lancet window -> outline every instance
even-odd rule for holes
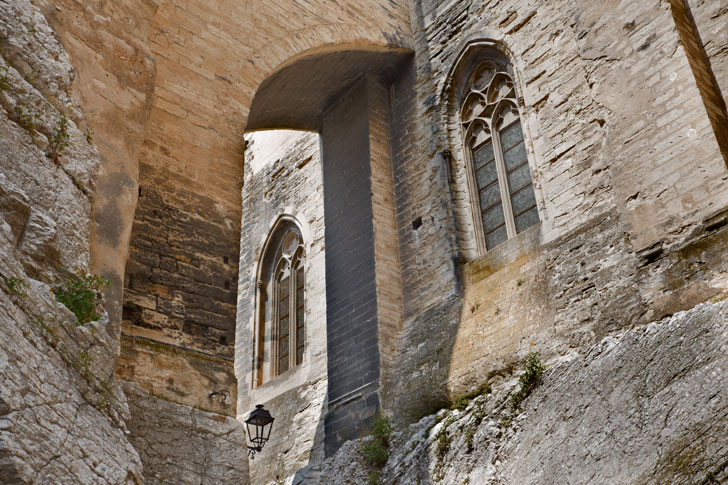
[[[539,217],[517,99],[516,89],[510,64],[494,59],[489,59],[477,65],[469,79],[460,113],[460,120],[463,129],[469,168],[470,185],[474,195],[471,199],[473,206],[474,224],[487,250],[491,249],[519,233],[539,222]]]
[[[271,232],[262,254],[256,293],[256,316],[254,358],[253,387],[259,386],[268,380],[276,377],[302,364],[305,350],[305,266],[303,238],[297,224],[287,218],[282,218]]]

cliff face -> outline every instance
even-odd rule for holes
[[[0,476],[5,483],[142,483],[142,464],[136,451],[127,439],[129,410],[123,393],[112,377],[118,344],[109,330],[105,311],[99,321],[78,326],[75,315],[58,302],[49,290],[72,277],[73,268],[88,268],[91,201],[95,188],[95,177],[101,158],[93,143],[83,111],[71,99],[74,71],[67,54],[42,15],[29,1],[0,2],[0,195],[0,407]]]
[[[104,483],[117,484],[150,482],[191,483],[230,481],[247,483],[246,449],[240,423],[234,419],[159,400],[132,385],[127,385],[133,406],[113,375],[119,355],[119,328],[108,320],[108,300],[97,308],[101,318],[81,325],[74,313],[57,301],[52,290],[91,270],[91,244],[92,206],[99,195],[123,189],[119,186],[98,186],[98,172],[105,159],[95,143],[104,144],[103,139],[95,139],[89,114],[80,104],[75,68],[68,53],[40,10],[27,0],[0,2],[0,481],[4,484],[29,483]],[[111,295],[121,295],[120,281],[111,281]],[[51,14],[71,13],[57,5],[50,9]],[[173,467],[162,466],[174,454]]]
[[[463,410],[442,410],[393,435],[388,463],[381,471],[366,464],[361,451],[362,441],[350,441],[319,468],[308,470],[304,483],[367,483],[373,472],[378,472],[379,483],[515,484],[652,483],[692,484],[697,483],[724,483],[728,478],[728,370],[725,359],[728,342],[728,302],[701,305],[676,315],[608,338],[584,351],[549,363],[539,385],[522,404],[520,412],[514,412],[510,396],[519,386],[516,374],[494,380],[491,391],[474,398]]]

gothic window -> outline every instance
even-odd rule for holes
[[[304,289],[302,255],[303,251],[300,238],[297,233],[290,233],[283,242],[277,264],[275,283],[275,292],[276,296],[274,312],[275,316],[274,322],[276,363],[275,375],[279,375],[300,364],[303,358],[304,340],[304,308],[303,293]]]
[[[517,96],[510,64],[494,57],[478,64],[469,79],[464,94],[460,112],[460,120],[463,129],[472,199],[475,228],[487,251],[539,222],[539,217],[517,101]]]
[[[303,360],[305,346],[304,267],[304,256],[303,241],[298,227],[289,220],[283,219],[281,223],[276,225],[267,242],[262,257],[258,284],[256,337],[253,386],[263,385],[264,380],[278,376],[301,364]],[[264,368],[268,362],[270,367]]]

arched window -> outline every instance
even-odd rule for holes
[[[304,245],[300,230],[290,218],[282,218],[271,231],[261,256],[256,303],[256,331],[254,357],[253,387],[260,386],[267,380],[276,377],[301,364],[303,360],[305,347],[304,264]]]
[[[505,57],[498,52],[476,64],[461,93],[460,120],[464,136],[465,150],[475,230],[488,251],[494,247],[539,222],[539,216],[522,128],[512,67]]]
[[[274,315],[275,365],[273,375],[279,375],[302,363],[304,344],[304,275],[302,258],[303,252],[302,242],[298,233],[292,232],[287,235],[281,247],[276,266]]]

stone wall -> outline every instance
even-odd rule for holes
[[[519,1],[411,2],[416,49],[416,125],[408,131],[417,157],[395,160],[403,182],[396,187],[403,268],[405,321],[394,387],[412,391],[394,398],[395,417],[415,417],[444,399],[439,389],[447,388],[451,397],[479,387],[489,376],[508,368],[534,347],[546,355],[558,355],[593,343],[608,333],[688,308],[722,291],[726,260],[721,254],[722,236],[711,221],[728,205],[725,164],[669,6],[658,1],[643,3],[550,2],[526,7]],[[461,137],[449,116],[450,90],[455,88],[448,75],[471,42],[488,38],[512,57],[523,99],[522,115],[533,175],[540,198],[541,223],[485,255],[479,255],[468,241],[472,239]],[[448,188],[448,169],[438,151],[452,149],[451,183]],[[422,213],[422,225],[411,223]],[[448,241],[450,230],[458,239]]]
[[[319,136],[313,133],[283,130],[247,134],[245,182],[243,190],[243,228],[241,239],[236,371],[238,378],[238,418],[243,421],[257,404],[264,404],[275,418],[270,441],[250,464],[251,482],[262,483],[289,477],[312,462],[319,462],[323,457],[323,417],[327,408],[327,344],[323,189]],[[270,321],[266,326],[263,337],[265,350],[261,360],[263,383],[254,385],[253,364],[255,334],[256,284],[261,257],[268,237],[283,215],[295,218],[301,229],[305,252],[304,282],[305,335],[303,363],[272,379],[270,375],[272,338]]]

